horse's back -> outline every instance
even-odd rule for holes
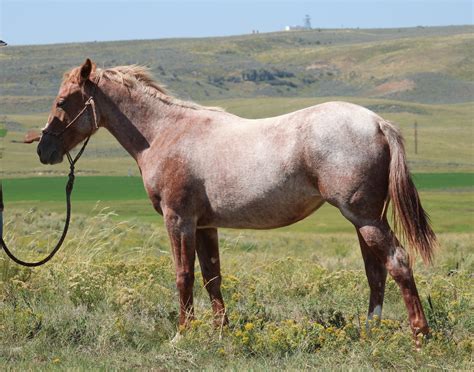
[[[274,120],[292,125],[303,127],[309,126],[321,133],[327,132],[340,133],[344,130],[356,131],[361,135],[372,135],[376,133],[378,129],[377,121],[384,120],[378,115],[372,111],[360,105],[342,101],[332,101],[305,108],[283,115],[267,119]]]

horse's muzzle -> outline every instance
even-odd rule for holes
[[[37,153],[39,157],[41,163],[46,164],[52,164],[50,165],[61,163],[63,159],[63,154],[58,150],[56,146],[51,146],[48,140],[43,137],[39,143],[37,147]]]
[[[41,163],[46,164],[52,164],[50,165],[61,163],[63,159],[63,156],[62,156],[55,150],[46,155],[38,149],[38,153]]]

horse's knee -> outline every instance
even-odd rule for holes
[[[191,287],[192,289],[194,282],[194,273],[188,272],[178,272],[176,276],[176,285],[179,291],[183,291],[187,290]]]
[[[409,258],[407,253],[394,236],[388,225],[384,223],[378,223],[380,224],[368,225],[359,228],[359,231],[365,243],[371,252],[378,256],[381,262],[389,273],[397,282],[400,280],[409,279],[412,274],[409,262]]]
[[[360,233],[363,240],[370,250],[371,252],[378,253],[384,252],[388,253],[388,250],[391,244],[391,238],[390,231],[385,224],[376,222],[378,223],[364,225],[358,229]]]

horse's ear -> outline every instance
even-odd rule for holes
[[[81,83],[83,83],[88,80],[90,75],[92,71],[95,66],[89,58],[88,57],[82,66],[81,65],[80,71],[80,75]]]

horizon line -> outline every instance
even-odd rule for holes
[[[447,24],[445,25],[420,25],[412,26],[390,27],[370,27],[366,28],[362,27],[342,27],[328,28],[320,27],[312,28],[309,30],[281,30],[262,32],[224,35],[202,36],[178,36],[158,38],[128,39],[91,40],[63,42],[57,42],[33,44],[12,44],[8,43],[8,40],[0,40],[6,43],[6,45],[2,47],[22,47],[27,46],[31,47],[36,46],[54,46],[58,45],[81,44],[97,43],[118,42],[149,41],[188,39],[201,39],[224,38],[247,36],[254,36],[278,33],[295,33],[317,31],[352,30],[390,30],[405,29],[428,28],[468,27],[474,27],[474,24]]]

